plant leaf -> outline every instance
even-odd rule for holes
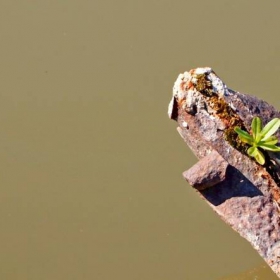
[[[272,136],[270,137],[264,141],[260,141],[258,144],[258,146],[259,146],[265,143],[266,144],[270,145],[274,145],[278,143],[278,138],[276,136]]]
[[[273,151],[276,152],[280,152],[280,147],[275,145],[270,145],[266,143],[264,143],[260,145],[257,146],[265,150]]]
[[[271,136],[264,141],[278,140],[278,137],[274,135],[272,136]]]
[[[251,145],[254,143],[254,140],[252,136],[245,131],[241,130],[239,127],[235,127],[234,131],[235,129],[235,131],[238,135],[241,140],[242,141]]]
[[[259,139],[263,141],[267,139],[277,131],[280,125],[280,119],[276,118],[275,118],[268,123],[265,126],[260,133],[262,137]]]
[[[255,138],[258,141],[260,137],[260,133],[262,129],[262,122],[260,118],[258,117],[254,117],[251,124],[252,132],[254,140]]]
[[[255,157],[256,156],[258,151],[257,147],[251,147],[247,150],[247,154],[252,157]]]
[[[259,164],[263,165],[265,162],[265,158],[263,154],[260,150],[257,149],[257,153],[254,157]]]

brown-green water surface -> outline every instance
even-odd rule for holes
[[[253,94],[273,104],[279,109],[280,38],[277,31],[280,25],[280,1],[230,1],[226,0],[206,1],[105,0],[11,1],[3,0],[0,5],[0,32],[1,36],[0,61],[0,127],[1,131],[0,160],[0,234],[1,260],[0,279],[11,280],[171,280],[206,280],[227,279],[265,265],[263,261],[248,243],[221,221],[218,217],[183,179],[181,173],[197,161],[176,132],[176,123],[167,118],[167,106],[171,98],[173,84],[179,73],[200,66],[210,66],[233,89]],[[277,279],[267,267],[265,271],[257,272],[254,277],[250,274],[239,279]]]

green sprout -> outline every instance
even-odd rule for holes
[[[258,148],[265,150],[276,152],[280,152],[280,147],[276,146],[278,142],[278,138],[272,135],[279,129],[280,123],[280,118],[275,118],[268,122],[262,129],[262,120],[258,117],[254,117],[251,124],[252,135],[238,127],[235,127],[235,131],[238,135],[241,141],[250,145],[251,147],[247,149],[247,153],[250,157],[254,157],[257,162],[262,165],[265,163],[265,157],[263,153]]]

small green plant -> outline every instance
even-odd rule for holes
[[[279,129],[280,123],[280,118],[275,118],[268,122],[262,129],[262,120],[258,117],[254,117],[251,125],[252,135],[238,127],[235,127],[235,131],[238,135],[241,141],[250,145],[251,147],[247,149],[247,153],[250,157],[254,157],[257,162],[262,165],[265,163],[265,159],[264,155],[259,148],[270,151],[276,152],[280,152],[280,147],[276,146],[278,142],[277,137],[272,135]]]

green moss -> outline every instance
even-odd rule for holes
[[[224,132],[224,136],[225,140],[229,142],[232,146],[241,152],[245,154],[249,146],[240,140],[237,134],[233,129],[237,126],[243,129],[245,129],[243,122],[240,118],[228,104],[224,99],[219,97],[214,91],[212,87],[211,81],[208,80],[206,74],[201,74],[196,76],[197,81],[196,85],[196,89],[204,95],[207,102],[210,107],[215,111],[215,115],[219,117],[223,121],[226,126],[226,128]]]
[[[224,131],[224,136],[225,140],[229,142],[231,145],[232,146],[244,154],[248,154],[246,152],[249,146],[245,143],[240,140],[237,133],[234,131],[234,127],[236,126],[232,126],[228,128]]]
[[[211,81],[208,80],[206,75],[204,74],[199,74],[194,77],[197,79],[196,88],[199,91],[209,96],[213,96],[211,95],[213,94]]]

